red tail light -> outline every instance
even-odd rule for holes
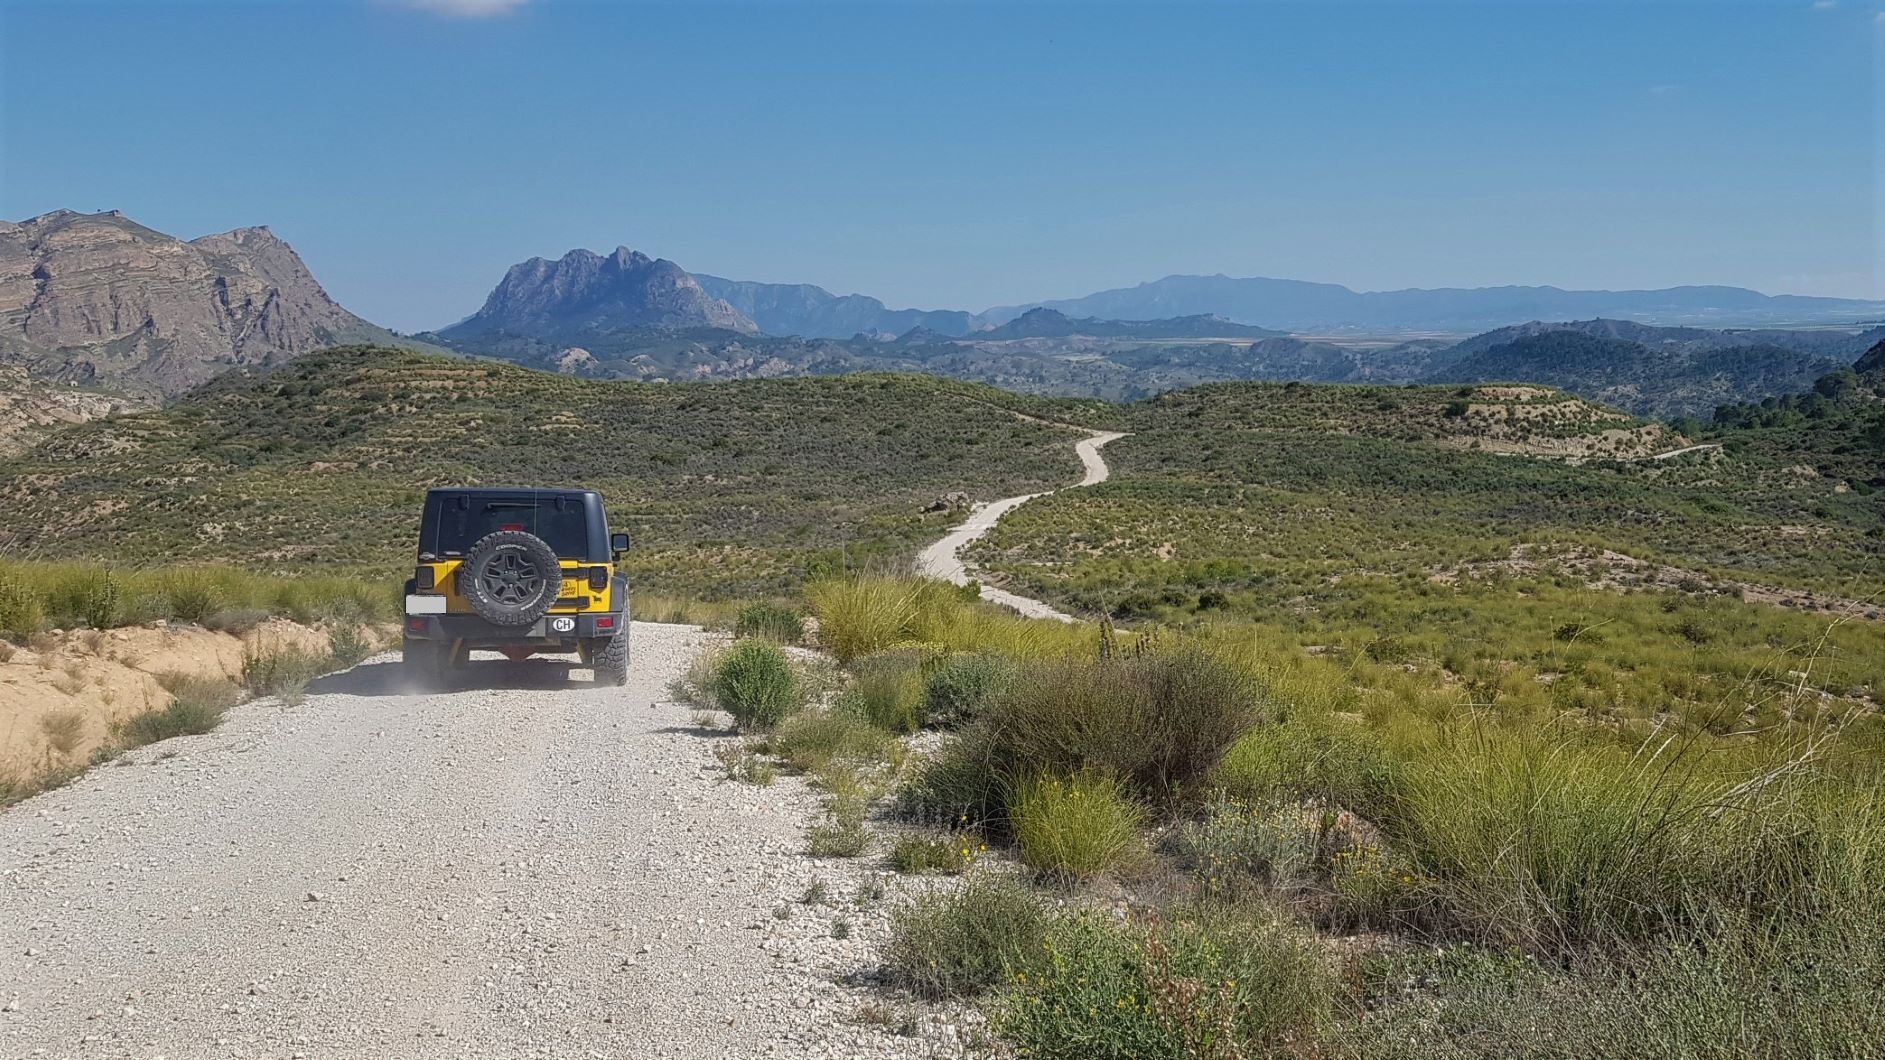
[[[604,616],[596,619],[595,626],[596,630],[613,629],[615,625],[615,621],[613,617]]]
[[[427,631],[428,625],[427,619],[422,617],[409,617],[407,624],[408,631],[416,633],[423,633]]]
[[[588,583],[591,589],[598,592],[607,588],[609,581],[609,568],[598,566],[588,568]]]

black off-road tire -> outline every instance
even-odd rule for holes
[[[496,531],[478,540],[466,553],[459,590],[475,612],[488,621],[500,626],[527,626],[546,615],[561,591],[562,574],[556,553],[543,539],[524,531]]]
[[[598,642],[592,652],[593,658],[594,683],[599,686],[624,686],[627,682],[629,667],[629,633],[624,629],[606,640]]]

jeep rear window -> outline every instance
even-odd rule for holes
[[[506,499],[481,499],[475,497],[463,508],[454,499],[438,505],[437,521],[430,539],[431,551],[440,556],[462,556],[478,540],[491,533],[507,529],[521,529],[542,538],[562,558],[585,558],[588,552],[585,510],[581,504],[566,500],[559,506],[554,500]]]

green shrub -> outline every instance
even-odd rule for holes
[[[931,650],[919,647],[902,647],[877,652],[855,661],[856,684],[852,692],[857,708],[872,725],[892,733],[912,733],[922,727],[925,696],[925,666],[935,658]]]
[[[740,728],[750,730],[771,730],[803,705],[803,689],[787,655],[777,645],[750,640],[735,644],[719,658],[712,676],[712,695],[717,707],[729,713]]]
[[[83,583],[77,598],[77,617],[86,625],[94,629],[106,629],[116,627],[122,617],[123,593],[119,580],[108,570],[97,572]]]
[[[164,591],[169,600],[169,611],[177,620],[194,623],[203,623],[224,606],[223,594],[207,572],[196,569],[187,568],[172,573],[162,580]]]
[[[957,725],[979,714],[993,699],[1011,686],[1014,678],[1014,664],[993,656],[968,653],[957,653],[947,657],[930,672],[924,691],[923,714],[927,725]]]
[[[769,640],[784,644],[798,644],[805,634],[802,616],[789,608],[769,602],[758,602],[743,608],[736,618],[734,629],[736,637],[744,638],[751,637]]]
[[[993,1012],[993,1025],[1022,1055],[1047,1060],[1087,1060],[1096,1056],[1138,1060],[1236,1060],[1243,1057],[1311,1055],[1334,1010],[1337,994],[1328,965],[1316,945],[1281,919],[1258,910],[1218,914],[1163,924],[1119,924],[1091,913],[1059,921],[1045,941],[1049,958],[1027,973],[1015,976]]]
[[[1175,831],[1175,847],[1209,893],[1236,894],[1258,883],[1285,890],[1305,884],[1314,874],[1320,846],[1318,828],[1305,818],[1305,807],[1292,803],[1250,803],[1226,795],[1210,801],[1199,818],[1182,823]]]
[[[174,698],[165,708],[142,712],[126,719],[117,726],[119,740],[126,746],[137,747],[177,736],[205,733],[215,728],[229,709],[238,703],[241,694],[234,684],[221,678],[181,674],[164,674],[158,680]]]
[[[966,832],[941,836],[909,836],[898,841],[890,855],[891,864],[899,872],[910,874],[941,873],[954,875],[967,871],[987,847]]]
[[[332,667],[332,660],[323,652],[288,644],[277,644],[269,647],[253,646],[244,651],[243,682],[249,694],[256,697],[273,696],[293,705],[301,700],[309,683]]]
[[[1393,785],[1397,764],[1380,739],[1355,721],[1296,712],[1282,723],[1258,726],[1236,742],[1212,775],[1212,782],[1228,794],[1255,803],[1284,799],[1309,799],[1368,813],[1379,805]]]
[[[1013,880],[978,873],[955,893],[923,893],[894,909],[890,936],[882,950],[891,981],[929,999],[973,995],[1041,964],[1050,913],[1035,892]]]
[[[1081,879],[1134,866],[1144,856],[1138,829],[1145,815],[1116,780],[1091,769],[1066,780],[1045,776],[1027,779],[1016,785],[1012,807],[1014,832],[1023,862],[1043,872],[1068,879]]]
[[[948,827],[1005,827],[1009,784],[1001,771],[1005,758],[993,745],[989,728],[977,725],[967,729],[935,751],[919,759],[908,772],[908,778],[898,790],[898,813],[905,818],[918,823]]]
[[[1094,766],[1123,779],[1144,797],[1167,799],[1201,783],[1229,749],[1263,717],[1261,694],[1253,677],[1237,666],[1192,647],[1128,658],[1038,662],[1021,667],[1012,689],[995,703],[988,716],[993,746],[1008,759],[1003,773],[1012,778],[1038,772],[1069,774]]]

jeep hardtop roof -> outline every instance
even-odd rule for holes
[[[522,529],[544,539],[561,558],[600,563],[610,562],[609,532],[600,494],[594,489],[505,486],[436,487],[426,492],[417,547],[421,558],[443,559],[460,557],[482,536],[500,530]]]

